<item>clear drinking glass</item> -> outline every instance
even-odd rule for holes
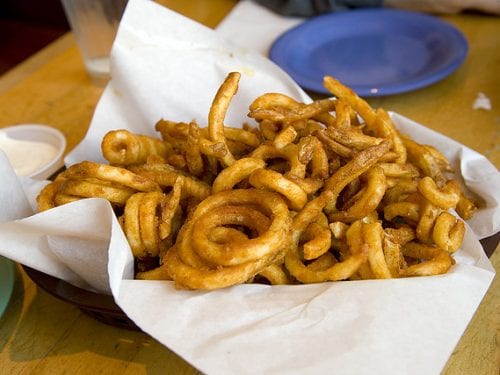
[[[109,56],[119,23],[128,0],[61,0],[66,16],[77,41],[84,63],[91,78],[94,83],[101,86],[105,84],[109,79]]]

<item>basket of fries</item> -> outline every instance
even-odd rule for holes
[[[325,85],[335,97],[302,104],[283,94],[265,93],[250,104],[249,117],[257,120],[258,127],[225,128],[225,114],[237,90],[240,74],[233,72],[228,75],[216,94],[208,115],[208,126],[200,129],[199,124],[161,120],[154,126],[162,136],[158,138],[134,134],[126,130],[117,130],[106,133],[100,146],[108,165],[85,161],[70,166],[42,190],[37,199],[40,212],[84,198],[105,198],[112,205],[135,258],[135,277],[139,279],[172,280],[181,288],[211,290],[263,279],[272,285],[365,279],[381,279],[444,274],[454,263],[452,254],[461,247],[465,232],[464,220],[471,218],[478,207],[465,194],[458,181],[445,175],[451,171],[449,160],[434,147],[417,143],[408,136],[400,134],[385,111],[372,109],[365,101],[332,77],[325,77]],[[460,218],[449,213],[455,209]]]

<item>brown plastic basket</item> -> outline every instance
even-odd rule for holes
[[[131,330],[141,330],[131,319],[130,320],[115,302],[111,295],[100,294],[91,291],[76,287],[64,281],[31,268],[23,265],[24,270],[34,283],[47,292],[59,299],[76,306],[84,313],[101,322],[110,325]]]

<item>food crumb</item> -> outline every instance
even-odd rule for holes
[[[492,108],[490,99],[483,93],[479,92],[473,104],[473,109],[478,110],[476,109],[480,109],[491,110]]]

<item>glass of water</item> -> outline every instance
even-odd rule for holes
[[[85,65],[92,80],[96,85],[103,86],[109,79],[109,55],[116,33],[118,26],[127,3],[127,0],[61,0],[68,21],[74,34]]]

